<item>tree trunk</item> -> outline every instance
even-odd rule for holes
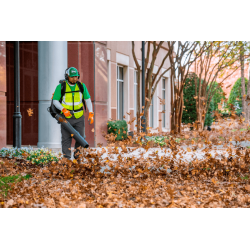
[[[140,113],[137,109],[136,118],[137,132],[138,134],[140,131],[141,123],[140,114]]]
[[[182,91],[181,100],[181,107],[179,117],[179,121],[180,125],[179,129],[179,133],[181,133],[181,126],[182,122],[183,108],[184,104],[183,93]]]
[[[196,129],[199,130],[199,129],[201,130],[205,129],[204,128],[206,113],[206,106],[207,108],[206,104],[205,97],[201,96],[198,99],[197,103],[196,101],[196,112],[197,116],[196,123]],[[203,99],[205,100],[202,100]]]
[[[146,135],[148,133],[148,129],[147,129],[149,126],[149,108],[145,109],[144,113],[145,111],[145,116],[146,130]]]
[[[181,133],[181,123],[183,110],[183,106],[182,99],[180,98],[177,98],[174,103],[174,109],[172,109],[171,116],[171,132],[172,134],[176,134]],[[177,100],[179,99],[179,101]]]

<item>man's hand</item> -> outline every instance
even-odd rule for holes
[[[70,118],[72,116],[69,110],[68,110],[64,108],[63,107],[62,111],[65,116],[65,117]]]
[[[88,121],[91,123],[89,124],[93,124],[94,120],[94,112],[90,112],[89,114]]]

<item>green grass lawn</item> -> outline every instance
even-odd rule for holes
[[[7,196],[8,192],[10,188],[9,184],[11,183],[20,182],[20,181],[29,179],[29,178],[33,176],[29,175],[23,176],[19,175],[16,175],[12,176],[0,177],[0,194],[5,195],[3,196]]]

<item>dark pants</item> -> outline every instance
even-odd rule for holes
[[[71,146],[72,138],[70,133],[65,129],[64,129],[61,124],[62,143],[62,152],[66,158],[70,159],[71,157]],[[77,119],[76,119],[73,114],[72,118],[66,118],[66,119],[72,126],[75,130],[79,132],[81,136],[85,138],[84,131],[84,115],[81,117]],[[74,156],[76,160],[79,156],[75,154],[80,151],[76,149],[80,146],[81,146],[76,140],[75,147],[75,149]]]

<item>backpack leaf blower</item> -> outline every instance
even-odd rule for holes
[[[51,104],[51,105],[47,110],[51,115],[54,118],[58,121],[58,124],[61,124],[71,135],[83,148],[88,148],[89,146],[88,142],[80,135],[78,131],[76,131],[68,121],[60,114],[60,110],[59,110],[55,107],[53,103],[53,98]]]

